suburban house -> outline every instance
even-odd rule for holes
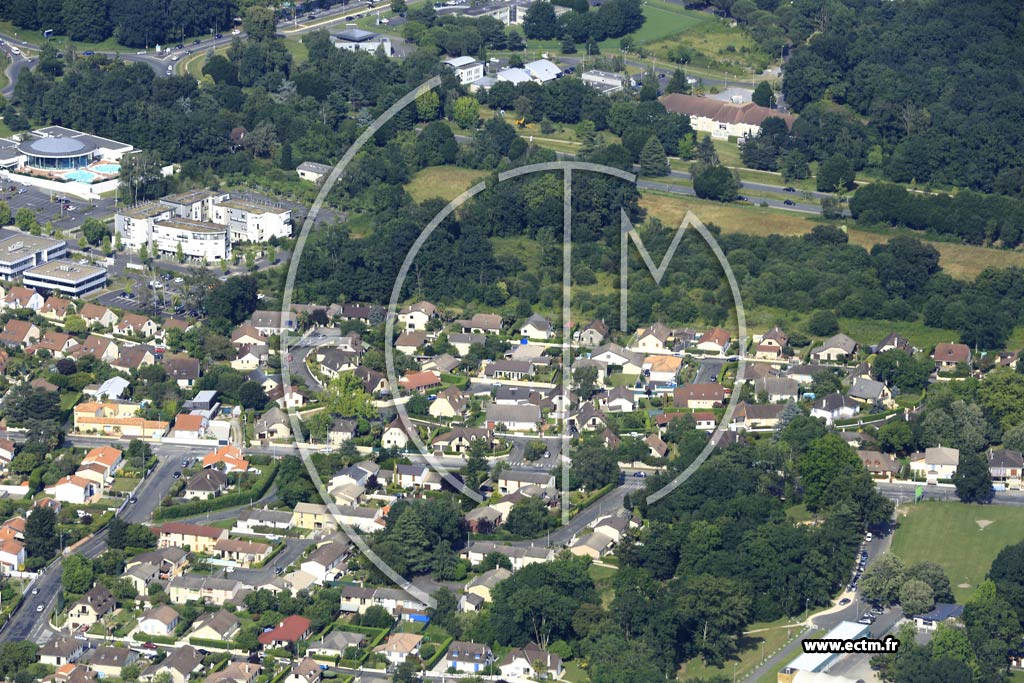
[[[785,407],[781,404],[768,404],[758,405],[750,404],[741,400],[736,406],[728,429],[733,432],[763,430],[774,430],[778,425],[780,416]]]
[[[881,341],[872,351],[877,354],[892,350],[899,350],[909,354],[913,354],[915,350],[910,341],[894,332],[892,332]]]
[[[41,334],[39,328],[35,325],[28,321],[13,318],[8,320],[2,332],[0,332],[0,343],[13,347],[25,347],[39,339]]]
[[[725,390],[722,385],[713,383],[704,383],[702,384],[688,384],[674,389],[673,396],[673,405],[680,408],[697,409],[709,409],[723,403],[726,399]]]
[[[502,327],[502,318],[499,314],[477,313],[467,320],[460,320],[456,321],[456,325],[461,327],[462,333],[500,334]]]
[[[181,439],[191,439],[196,440],[204,437],[208,424],[208,420],[204,415],[198,414],[183,413],[176,416],[174,424],[169,434],[172,438]]]
[[[3,300],[4,308],[9,309],[30,309],[35,312],[39,312],[42,308],[45,302],[44,298],[37,292],[33,289],[20,286],[14,286],[9,289],[7,294]]]
[[[77,474],[72,474],[61,478],[52,487],[46,487],[45,492],[53,497],[58,501],[63,503],[84,504],[92,501],[98,492],[98,488],[95,482]]]
[[[315,655],[323,657],[342,657],[349,648],[357,648],[366,644],[367,636],[363,634],[346,631],[333,630],[325,634],[321,640],[307,645],[307,652],[311,655]]]
[[[932,358],[935,362],[937,372],[949,372],[955,370],[958,364],[963,364],[970,365],[971,361],[971,352],[970,347],[965,344],[959,343],[940,343],[936,345]]]
[[[440,373],[433,371],[408,371],[399,381],[399,386],[408,391],[423,391],[441,386],[441,380]]]
[[[577,537],[573,543],[569,546],[569,552],[574,555],[582,557],[588,557],[594,560],[598,560],[611,550],[614,543],[610,537],[600,532],[596,532]]]
[[[592,403],[586,402],[581,405],[578,411],[568,417],[567,423],[570,428],[581,431],[594,431],[603,430],[608,427],[608,423],[607,419],[602,412],[595,408]]]
[[[1010,489],[1020,489],[1022,482],[1022,471],[1024,471],[1024,455],[1018,451],[1007,449],[1000,449],[994,450],[990,449],[987,454],[988,465],[991,477],[994,485],[1001,485]]]
[[[161,436],[167,431],[169,424],[164,421],[147,420],[137,416],[141,405],[127,402],[98,402],[88,401],[76,405],[73,410],[73,427],[75,432],[86,434],[92,433],[119,436],[127,438],[149,438]]]
[[[629,350],[616,344],[607,344],[593,349],[591,358],[605,363],[610,367],[615,366],[620,367],[623,373],[629,375],[637,375],[641,374],[644,356],[638,353]]]
[[[553,491],[555,484],[555,475],[551,473],[522,470],[507,469],[502,471],[498,476],[497,484],[498,490],[501,494],[512,494],[524,487],[533,485]]]
[[[432,440],[431,444],[435,451],[442,453],[468,453],[473,442],[483,440],[487,445],[489,451],[491,447],[492,436],[490,431],[485,428],[461,427],[455,427],[448,432],[439,435]]]
[[[238,581],[224,578],[186,574],[172,578],[167,585],[168,593],[173,604],[183,604],[193,601],[199,601],[208,604],[221,605],[238,600],[243,589],[242,584]]]
[[[500,405],[492,403],[486,406],[485,424],[489,430],[498,430],[503,429],[515,432],[536,431],[541,421],[541,411],[539,406],[531,404],[511,405]]]
[[[349,550],[348,544],[332,541],[319,546],[304,559],[300,566],[301,570],[315,577],[317,583],[322,584],[338,575],[344,573],[344,561],[348,554]]]
[[[448,670],[453,668],[459,673],[478,673],[494,662],[494,657],[490,647],[485,644],[480,644],[462,641],[452,641],[449,646],[445,659]]]
[[[228,477],[223,471],[212,469],[203,469],[191,476],[186,484],[183,495],[184,499],[207,499],[217,496],[228,488]]]
[[[311,623],[309,619],[299,615],[293,615],[285,617],[276,627],[258,635],[258,641],[264,648],[273,648],[294,646],[298,641],[308,637],[311,632]]]
[[[427,324],[431,319],[437,317],[437,311],[436,306],[429,302],[422,301],[406,307],[400,310],[398,317],[401,329],[408,330],[426,330]]]
[[[465,412],[468,402],[467,398],[456,386],[451,386],[446,389],[438,393],[429,408],[429,414],[434,417],[439,418],[452,418],[460,416]]]
[[[411,426],[406,426],[401,417],[396,415],[392,422],[386,427],[381,436],[381,446],[384,448],[390,448],[405,449],[410,441],[410,434],[414,432],[415,427]]]
[[[799,385],[795,380],[788,378],[767,376],[754,381],[754,391],[756,396],[761,397],[766,397],[768,402],[773,403],[780,403],[797,400],[799,396]]]
[[[865,468],[872,476],[887,478],[890,482],[899,473],[899,464],[892,454],[869,450],[857,450],[857,454]]]
[[[86,657],[89,668],[96,672],[101,677],[120,677],[123,668],[138,661],[139,654],[127,647],[101,645],[100,647],[90,651]]]
[[[393,484],[404,489],[412,489],[441,490],[441,475],[425,464],[412,464],[408,465],[400,464],[395,466]]]
[[[603,343],[609,332],[607,324],[601,319],[595,319],[579,332],[577,340],[579,345],[592,348],[598,346]]]
[[[762,336],[754,348],[754,359],[776,360],[781,359],[784,354],[784,350],[788,343],[788,335],[776,326]]]
[[[402,331],[394,341],[394,348],[404,354],[410,356],[414,355],[418,349],[424,345],[428,339],[425,331],[418,330]]]
[[[146,610],[140,615],[138,625],[139,630],[148,635],[166,636],[172,633],[179,620],[179,613],[168,605],[157,605]]]
[[[213,553],[223,560],[233,561],[238,566],[247,568],[265,561],[272,549],[270,545],[265,543],[221,538],[213,545]]]
[[[636,402],[636,398],[633,392],[629,387],[621,386],[617,386],[607,392],[601,401],[603,409],[609,412],[632,412],[635,408]]]
[[[388,638],[386,642],[375,649],[375,652],[383,653],[388,661],[392,664],[397,665],[405,662],[408,657],[417,654],[423,637],[422,635],[410,633],[392,633]]]
[[[89,335],[82,344],[75,348],[73,353],[74,357],[79,358],[86,356],[92,356],[97,359],[108,363],[118,358],[120,351],[114,340],[96,335]]]
[[[666,351],[666,344],[670,335],[670,331],[663,323],[657,323],[647,328],[640,329],[637,333],[636,338],[636,348],[642,352],[662,351]]]
[[[938,446],[940,447],[928,447],[924,452],[913,453],[910,457],[910,466],[912,473],[919,477],[924,476],[929,483],[935,483],[940,479],[950,479],[955,473],[959,463],[959,453],[958,449]]]
[[[286,314],[279,310],[269,311],[262,311],[258,310],[253,312],[248,323],[262,336],[267,337],[295,331],[297,325],[296,316],[290,312]]]
[[[457,353],[461,356],[466,356],[469,352],[471,347],[475,345],[482,346],[486,339],[485,335],[477,333],[472,333],[452,332],[448,337],[448,342],[455,348]]]
[[[861,377],[857,377],[853,382],[848,391],[848,396],[857,401],[866,404],[880,404],[888,408],[894,405],[892,393],[890,389],[883,383],[872,379]]]
[[[468,582],[465,587],[466,593],[478,595],[486,602],[491,602],[491,592],[498,583],[510,577],[513,573],[507,569],[498,567],[487,571],[477,576]]]
[[[149,339],[155,337],[160,330],[159,326],[151,319],[143,315],[128,313],[123,316],[115,325],[113,330],[114,334],[125,336],[134,336]]]
[[[160,662],[149,666],[143,672],[139,678],[152,681],[157,674],[164,672],[170,675],[171,683],[187,683],[192,675],[200,671],[203,666],[203,657],[192,645],[184,645],[171,652],[167,657]]]
[[[119,318],[113,311],[106,307],[91,303],[85,303],[81,308],[79,314],[89,327],[104,328],[111,328],[118,322]]]
[[[101,585],[96,585],[69,608],[67,620],[63,627],[71,631],[75,631],[83,627],[88,628],[92,626],[109,613],[115,609],[116,605],[114,597],[108,589]]]
[[[287,414],[279,407],[275,405],[254,422],[254,426],[256,437],[261,440],[280,439],[286,439],[290,437],[291,431]]]
[[[964,610],[964,606],[955,604],[941,603],[936,603],[932,610],[922,615],[915,615],[912,617],[915,625],[919,630],[930,631],[935,631],[940,623],[947,623],[956,622],[960,620]]]
[[[164,548],[168,547],[187,548],[193,552],[210,553],[214,548],[217,542],[228,537],[227,529],[184,522],[166,522],[161,526],[152,529],[158,533],[158,547]]]
[[[318,662],[309,657],[305,657],[294,665],[288,675],[284,678],[282,683],[320,683],[322,676],[322,671]]]
[[[9,575],[12,572],[22,570],[25,564],[27,558],[25,546],[22,541],[13,539],[9,539],[0,541],[0,573]]]
[[[840,333],[828,338],[820,345],[812,349],[810,356],[811,360],[819,363],[826,362],[845,362],[853,357],[858,345],[856,341],[844,334]]]
[[[538,670],[534,666],[539,664],[541,673],[545,678],[560,679],[563,674],[563,668],[561,656],[544,650],[533,642],[522,648],[512,648],[499,663],[499,668],[503,676],[530,678],[536,677]]]
[[[243,472],[247,471],[249,467],[249,463],[242,455],[241,449],[236,446],[230,445],[224,445],[205,455],[202,463],[204,468],[215,468],[221,470],[227,474],[234,472]]]
[[[701,351],[718,354],[724,354],[729,347],[731,342],[730,334],[726,330],[716,327],[702,334],[694,345],[694,348]]]
[[[550,340],[554,335],[552,323],[542,315],[534,313],[523,324],[520,329],[520,335],[529,339],[542,340]]]
[[[810,416],[823,419],[830,425],[836,420],[849,419],[856,415],[861,410],[861,403],[848,396],[837,393],[831,393],[816,399],[812,404]]]
[[[682,366],[682,359],[676,356],[664,355],[652,355],[644,358],[642,366],[644,376],[652,382],[663,384],[675,382],[678,374]]]
[[[308,529],[316,530],[324,528],[332,528],[336,527],[333,517],[328,509],[325,505],[312,503],[300,502],[295,505],[293,512],[292,526]]]
[[[194,623],[189,637],[208,640],[231,641],[240,628],[240,623],[233,613],[223,609],[213,612],[203,613]]]
[[[42,664],[59,667],[77,661],[85,651],[86,641],[66,636],[59,636],[38,647],[38,655]]]

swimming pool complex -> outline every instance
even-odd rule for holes
[[[120,169],[120,164],[106,163],[104,164],[96,164],[90,167],[91,170],[104,174],[118,174]]]
[[[62,177],[67,180],[88,183],[93,183],[99,178],[98,174],[85,170],[78,169],[66,172],[62,174]]]

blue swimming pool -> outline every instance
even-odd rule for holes
[[[62,177],[67,180],[88,183],[94,183],[99,177],[97,174],[86,170],[76,169],[78,170],[69,171],[63,174]]]
[[[105,174],[118,174],[120,169],[120,165],[111,163],[109,164],[97,164],[91,167],[91,169],[97,172]]]

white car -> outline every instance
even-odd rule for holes
[[[180,57],[176,54],[171,57],[172,62],[173,61],[178,61]]]
[[[44,605],[38,605],[36,609],[36,612],[43,612],[45,608]]]
[[[177,278],[174,278],[173,282],[177,283],[181,283],[184,282],[184,278],[180,277],[175,277]]]
[[[231,31],[231,35],[238,35],[241,33],[240,29],[234,29]]]
[[[16,55],[20,55],[21,53],[20,49],[19,48],[15,46],[11,46],[11,50],[12,54]]]
[[[229,574],[234,573],[236,567],[230,566],[225,569],[225,573]]]

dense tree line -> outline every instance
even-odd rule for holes
[[[552,3],[546,2],[537,2],[530,5],[523,22],[523,28],[527,38],[545,40],[557,38],[566,38],[573,43],[597,42],[610,38],[619,38],[635,31],[642,27],[645,19],[639,0],[608,0],[591,12],[587,3],[581,3],[558,16]]]
[[[966,191],[954,195],[910,193],[902,186],[886,183],[872,183],[859,188],[850,201],[850,209],[853,217],[866,223],[880,223],[931,232],[942,235],[952,235],[970,244],[998,244],[1007,248],[1016,248],[1024,238],[1024,201],[1007,197],[987,195]]]
[[[55,35],[65,35],[76,41],[100,42],[112,37],[127,47],[151,48],[160,43],[177,43],[185,37],[205,34],[229,28],[238,12],[238,5],[232,0],[208,0],[200,3],[190,0],[57,0],[12,0],[0,5],[0,17],[23,29],[52,30]]]
[[[814,3],[795,3],[795,14],[805,14],[812,4],[818,20],[813,37],[793,50],[792,58],[786,63],[784,86],[787,101],[802,114],[826,101],[829,108],[840,107],[869,121],[860,139],[868,138],[878,149],[873,162],[894,182],[918,181],[971,187],[980,191],[1019,195],[1024,188],[1024,168],[1021,164],[1024,138],[1014,133],[1024,125],[1024,94],[1019,86],[1024,53],[1024,41],[1020,40],[1019,5],[1011,0],[999,0],[981,5],[965,0],[937,4],[843,1],[823,7]],[[846,155],[856,167],[868,161],[862,141]]]

